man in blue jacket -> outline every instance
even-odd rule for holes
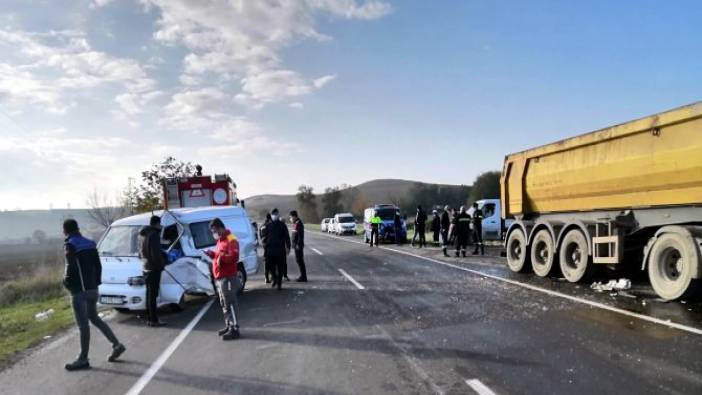
[[[63,232],[66,237],[64,246],[65,254],[65,273],[63,283],[65,287],[71,294],[71,301],[76,323],[80,333],[80,353],[76,360],[65,365],[65,369],[71,371],[90,368],[88,356],[90,341],[90,331],[89,322],[93,323],[112,344],[112,351],[107,360],[113,363],[127,349],[120,343],[110,328],[99,316],[97,311],[98,287],[101,283],[101,264],[95,242],[82,236],[79,230],[78,223],[73,219],[66,219],[63,224]]]

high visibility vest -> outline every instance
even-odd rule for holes
[[[371,217],[370,223],[376,225],[380,224],[382,221],[380,217],[378,216],[375,216]]]

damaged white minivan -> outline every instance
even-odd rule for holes
[[[248,276],[258,271],[258,265],[255,235],[249,218],[244,208],[233,206],[225,207],[209,207],[181,208],[153,213],[161,217],[161,239],[162,249],[168,257],[168,263],[162,274],[159,296],[157,300],[159,306],[169,305],[182,306],[186,294],[214,294],[210,270],[211,260],[201,252],[208,249],[213,249],[216,243],[209,228],[209,222],[215,218],[220,218],[228,229],[237,237],[240,248],[239,274],[242,290]],[[99,303],[104,306],[113,307],[119,310],[145,310],[145,288],[141,262],[138,250],[138,236],[141,228],[148,225],[152,213],[146,213],[117,220],[108,229],[97,245],[102,265],[102,283],[99,287]]]

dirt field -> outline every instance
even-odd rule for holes
[[[63,264],[63,245],[59,242],[50,242],[42,245],[35,244],[19,245],[0,245],[0,284],[10,280],[15,279],[23,275],[31,275],[38,267],[45,266],[55,267]]]

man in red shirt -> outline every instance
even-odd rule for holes
[[[239,250],[239,244],[235,235],[230,232],[219,218],[215,218],[210,223],[210,229],[213,235],[213,238],[217,241],[215,251],[206,251],[206,254],[213,259],[212,270],[216,285],[219,298],[223,313],[226,326],[218,332],[223,340],[231,340],[239,337],[239,327],[237,318],[239,314],[237,295],[239,285],[238,274]]]

